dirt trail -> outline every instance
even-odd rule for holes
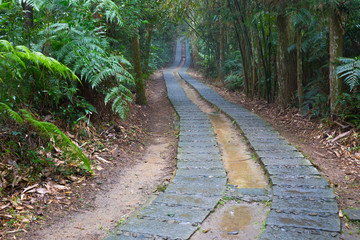
[[[91,208],[75,212],[50,225],[44,225],[40,230],[26,234],[20,239],[44,239],[48,240],[55,239],[82,239],[90,240],[101,239],[107,235],[109,230],[113,229],[121,220],[132,213],[135,209],[144,204],[158,186],[170,180],[175,168],[175,159],[177,140],[173,130],[173,126],[175,115],[167,98],[166,92],[161,73],[156,73],[148,84],[147,93],[149,105],[149,138],[145,142],[146,145],[143,151],[138,153],[138,158],[131,160],[135,162],[124,169],[118,169],[118,173],[114,176],[109,176],[107,183],[103,183],[101,187],[102,191],[96,193],[94,202]]]

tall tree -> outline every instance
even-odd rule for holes
[[[289,51],[290,46],[295,42],[295,34],[294,28],[289,17],[284,13],[280,13],[277,17],[278,39],[277,59],[278,85],[279,86],[278,101],[280,105],[285,106],[291,101],[295,94],[297,87],[296,78],[297,80],[296,71],[297,68],[296,63],[296,51]]]
[[[339,96],[342,93],[343,83],[340,77],[336,73],[336,65],[338,58],[343,56],[344,36],[344,31],[342,27],[341,17],[338,9],[334,8],[330,10],[329,19],[329,34],[330,32],[329,41],[330,58],[329,67],[330,94],[330,109],[332,114],[336,114],[338,110],[336,106],[336,103]]]

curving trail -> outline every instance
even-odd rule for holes
[[[181,61],[181,44],[178,40],[174,64],[163,73],[166,84],[169,98],[179,116],[180,133],[177,160],[178,159],[176,175],[164,193],[160,195],[150,204],[144,207],[117,228],[107,239],[189,239],[208,215],[215,207],[223,195],[226,186],[227,178],[210,120],[187,96],[173,74]],[[179,72],[180,76],[194,88],[206,100],[234,120],[237,124],[269,176],[272,187],[272,192],[271,196],[272,204],[270,213],[267,219],[266,229],[260,239],[339,239],[340,229],[340,221],[338,215],[338,208],[333,191],[329,186],[327,182],[303,155],[292,146],[261,118],[245,109],[220,97],[214,90],[192,78],[186,73],[191,61],[190,52],[186,50],[186,62]],[[252,195],[261,199],[266,199],[268,192],[261,189],[249,189]]]

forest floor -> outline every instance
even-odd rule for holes
[[[160,72],[156,72],[147,83],[147,93],[149,105],[144,107],[132,106],[132,113],[130,117],[131,125],[123,126],[120,132],[113,130],[106,132],[105,136],[108,140],[103,149],[97,154],[98,164],[95,171],[95,176],[87,179],[82,178],[65,185],[66,189],[55,194],[47,194],[49,199],[43,207],[38,207],[33,210],[39,218],[26,228],[21,227],[10,233],[2,235],[3,239],[100,239],[107,235],[115,226],[150,198],[158,193],[171,179],[175,170],[175,162],[177,143],[175,123],[175,113],[167,98],[165,86]],[[340,209],[360,207],[360,174],[359,170],[360,160],[357,152],[348,151],[350,143],[357,140],[348,138],[331,141],[343,131],[322,122],[312,121],[299,115],[294,109],[283,109],[273,104],[268,104],[261,100],[245,100],[244,96],[237,92],[229,92],[222,86],[217,86],[205,81],[201,74],[194,71],[189,71],[193,77],[209,84],[221,95],[226,99],[239,104],[261,116],[286,138],[314,164],[335,190]],[[342,223],[345,234],[343,239],[351,239],[352,232],[359,232],[359,226],[344,219]],[[124,138],[124,133],[134,134],[127,144],[119,141],[120,135]]]

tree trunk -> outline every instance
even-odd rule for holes
[[[28,28],[32,28],[33,26],[33,7],[26,2],[22,1],[21,3],[23,11],[24,23],[24,25]]]
[[[29,4],[27,2],[21,1],[21,5],[23,10],[24,26],[24,27],[27,31],[28,37],[28,46],[30,50],[31,48],[31,29],[32,29],[34,24],[33,17],[33,7]]]
[[[330,41],[329,45],[330,51],[329,77],[330,85],[330,106],[331,114],[335,115],[338,111],[336,106],[336,102],[338,98],[342,91],[342,81],[335,72],[336,68],[336,62],[338,58],[343,56],[343,52],[344,36],[341,24],[340,16],[336,12],[332,12],[329,17],[330,29]]]
[[[298,93],[299,109],[301,113],[302,111],[302,107],[304,98],[303,93],[303,73],[302,54],[302,30],[301,28],[297,30],[297,83]]]
[[[219,68],[217,77],[216,82],[218,84],[222,83],[224,80],[223,68],[225,59],[225,44],[224,29],[224,25],[222,22],[222,20],[220,20],[220,28],[219,45],[219,63],[218,68]]]
[[[145,93],[145,85],[144,80],[142,74],[141,61],[140,52],[140,48],[138,31],[136,31],[132,39],[133,62],[134,66],[135,75],[136,95],[136,104],[142,105],[146,105],[147,101]]]
[[[281,14],[277,16],[278,39],[277,59],[278,81],[279,90],[278,97],[278,101],[280,105],[284,106],[288,105],[293,98],[296,92],[297,88],[296,79],[297,81],[296,71],[297,67],[296,62],[296,53],[297,52],[293,51],[289,53],[288,49],[295,41],[295,37],[294,30],[287,16]]]
[[[147,30],[147,34],[145,50],[145,60],[144,58],[145,64],[145,69],[144,73],[147,74],[149,73],[149,63],[150,59],[151,45],[152,36],[154,28],[153,24],[151,24],[149,28]]]

